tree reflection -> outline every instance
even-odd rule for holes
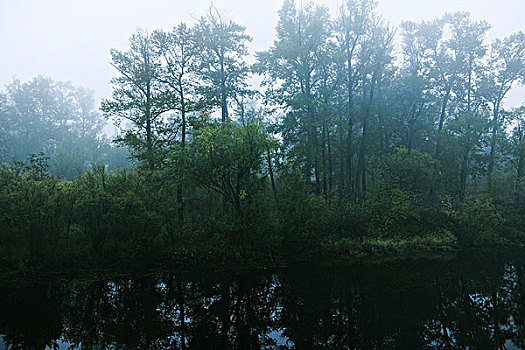
[[[94,349],[293,349],[310,349],[427,348],[431,349],[502,348],[511,342],[517,347],[525,347],[525,268],[522,261],[468,257],[459,261],[443,263],[407,263],[359,266],[343,269],[298,268],[276,273],[253,273],[237,275],[212,275],[189,278],[171,274],[125,278],[83,280],[7,281],[0,286],[0,332],[7,349],[56,349],[62,343],[70,344],[71,348]]]

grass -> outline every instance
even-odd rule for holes
[[[415,253],[419,253],[441,251],[452,251],[458,248],[456,237],[450,231],[444,231],[437,233],[431,233],[424,236],[417,236],[406,238],[391,238],[369,237],[355,239],[345,238],[334,241],[330,241],[324,244],[321,249],[324,254],[340,257],[359,257],[385,255],[406,255]]]

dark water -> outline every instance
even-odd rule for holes
[[[456,260],[446,262],[424,261],[357,265],[343,268],[300,267],[278,272],[254,272],[239,274],[219,274],[192,276],[167,273],[157,275],[78,279],[60,278],[26,278],[0,281],[0,349],[43,349],[47,348],[116,349],[353,349],[383,348],[388,349],[499,349],[517,349],[525,347],[525,259],[519,254],[507,259],[492,253],[463,254]]]

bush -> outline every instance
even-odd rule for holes
[[[460,206],[459,209],[452,213],[455,225],[455,232],[459,243],[463,246],[480,245],[490,243],[495,243],[501,238],[501,226],[504,222],[502,213],[495,205],[492,198],[482,195],[468,197]]]
[[[384,156],[380,161],[374,173],[374,182],[368,193],[363,206],[369,221],[367,230],[370,235],[384,237],[404,237],[435,230],[435,225],[432,219],[436,214],[429,197],[432,187],[433,171],[435,164],[434,160],[427,154],[416,151],[409,151],[402,148],[394,150],[393,154]]]

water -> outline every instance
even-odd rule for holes
[[[364,264],[336,268],[304,266],[275,272],[257,271],[239,274],[220,274],[180,275],[173,273],[161,273],[152,275],[73,279],[69,278],[22,278],[0,281],[0,349],[223,349],[372,349],[465,349],[522,349],[525,345],[525,258],[518,254],[510,258],[494,253],[461,254],[457,259],[445,262],[424,260],[409,262]]]

